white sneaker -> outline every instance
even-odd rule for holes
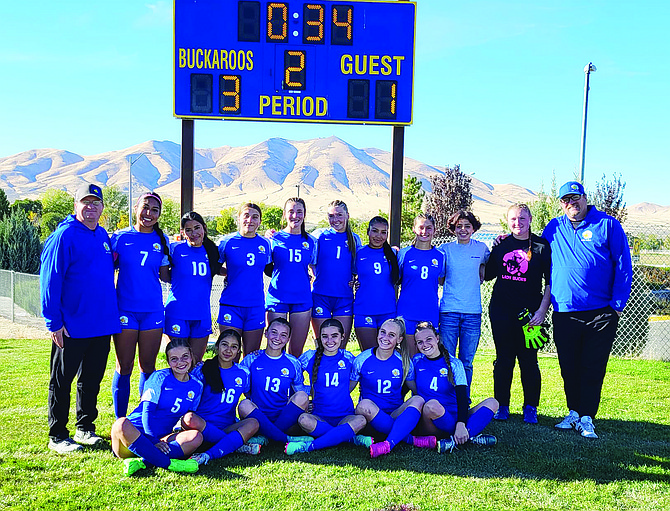
[[[565,430],[569,430],[573,428],[579,420],[579,415],[575,410],[570,410],[569,413],[562,421],[555,425],[555,428]]]
[[[77,430],[73,438],[76,443],[89,446],[95,446],[104,441],[102,437],[98,436],[94,431]]]
[[[594,430],[594,427],[591,416],[582,416],[580,420],[575,424],[576,431],[580,433],[582,437],[589,438],[597,439],[598,437]]]
[[[51,439],[49,441],[48,448],[54,451],[59,454],[69,454],[74,452],[83,450],[83,447],[77,443],[75,443],[71,438],[68,438],[58,441]]]
[[[194,460],[198,463],[199,467],[201,465],[206,465],[211,459],[210,455],[204,452],[203,453],[199,453],[193,454],[190,458],[190,459]]]
[[[261,444],[250,444],[246,443],[248,444],[244,444],[236,450],[236,452],[241,453],[253,455],[258,455],[260,452],[261,448]]]

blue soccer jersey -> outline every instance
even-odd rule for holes
[[[248,393],[250,388],[250,377],[248,368],[237,364],[225,369],[219,367],[224,389],[223,393],[214,393],[211,388],[206,382],[202,370],[202,363],[194,369],[192,375],[203,383],[204,387],[201,399],[196,413],[208,423],[215,425],[218,429],[223,429],[236,422],[236,409],[242,395]]]
[[[353,354],[341,348],[336,355],[330,356],[322,356],[318,368],[318,372],[315,382],[311,381],[316,351],[312,350],[306,352],[299,359],[302,370],[309,375],[310,383],[313,388],[313,408],[312,413],[322,418],[340,418],[355,413],[349,387],[354,359]]]
[[[378,359],[375,355],[377,348],[371,348],[358,355],[354,361],[351,377],[351,381],[360,382],[360,399],[370,399],[384,412],[390,414],[400,406],[403,402],[402,390],[403,374],[402,358],[399,352],[395,351],[392,356],[385,360]],[[413,372],[411,362],[407,378],[410,382]]]
[[[188,381],[182,382],[176,379],[173,375],[171,369],[167,368],[153,372],[145,383],[144,390],[140,404],[127,418],[141,431],[157,440],[172,432],[174,426],[187,411],[196,411],[202,395],[203,385],[198,379],[190,377]],[[155,405],[154,411],[147,414],[145,402]]]
[[[354,315],[382,315],[396,312],[396,295],[395,288],[391,280],[391,268],[382,248],[374,249],[369,246],[365,246],[358,250],[356,257],[356,267],[360,286],[356,292],[354,304]]]
[[[439,316],[438,291],[439,285],[439,279],[445,277],[445,263],[444,253],[434,247],[429,250],[420,250],[412,246],[403,248],[399,253],[398,258],[401,277],[401,288],[397,308],[398,314],[408,319],[416,321],[428,320],[436,323]]]
[[[171,288],[165,307],[166,316],[177,319],[190,320],[200,320],[211,321],[211,314],[210,299],[212,283],[212,278],[206,249],[202,246],[198,247],[192,247],[186,241],[171,244],[170,248],[172,257]]]
[[[449,354],[453,374],[454,386],[449,381],[448,374],[448,370],[445,359],[441,356],[435,359],[430,359],[423,354],[419,353],[413,357],[413,377],[415,381],[417,389],[417,394],[423,397],[426,402],[431,399],[437,400],[445,409],[455,411],[457,406],[455,386],[468,384],[462,362]]]
[[[116,256],[116,264],[119,270],[117,282],[117,294],[119,309],[132,312],[156,312],[163,310],[162,290],[159,278],[160,267],[169,265],[168,257],[163,251],[159,236],[155,231],[148,233],[142,233],[129,226],[116,232],[111,237],[111,245],[112,251]]]
[[[265,266],[271,262],[271,249],[269,240],[257,235],[252,238],[246,238],[238,232],[227,236],[219,243],[219,261],[226,265],[227,275],[227,285],[222,292],[219,304],[241,307],[264,307],[264,286],[263,277]]]
[[[271,239],[272,261],[274,265],[271,281],[268,290],[268,295],[278,301],[285,304],[293,304],[307,302],[310,298],[310,279],[308,271],[309,265],[316,263],[316,241],[314,237],[308,234],[307,240],[300,234],[291,234],[284,231],[277,231]]]
[[[307,391],[304,381],[303,372],[297,359],[289,354],[283,353],[278,357],[269,357],[263,349],[246,355],[240,364],[250,370],[250,398],[270,420],[274,420],[287,403],[290,396],[297,391]]]
[[[316,275],[313,286],[313,292],[321,295],[342,298],[353,298],[353,291],[349,284],[352,279],[352,273],[354,266],[348,244],[347,232],[339,233],[332,228],[317,229],[313,234],[317,241],[316,271]],[[354,238],[356,245],[353,249],[355,253],[361,246],[360,238],[354,233]]]

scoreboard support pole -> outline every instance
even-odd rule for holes
[[[181,216],[188,212],[193,211],[194,179],[194,157],[195,153],[194,142],[194,125],[195,121],[192,119],[182,119],[181,159]]]
[[[389,240],[391,246],[400,246],[402,203],[403,173],[404,147],[404,126],[393,126],[393,133],[392,159],[391,176],[390,199],[390,212],[389,216],[390,226]]]

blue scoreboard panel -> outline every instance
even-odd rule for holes
[[[327,1],[309,2],[294,0],[279,2],[224,0],[174,0],[174,115],[179,118],[372,124],[407,125],[412,123],[415,25],[416,4],[412,2],[386,1]]]

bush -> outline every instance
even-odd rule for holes
[[[16,210],[0,221],[0,268],[17,272],[35,274],[39,272],[41,251],[42,249],[38,229],[32,225],[22,210]]]

